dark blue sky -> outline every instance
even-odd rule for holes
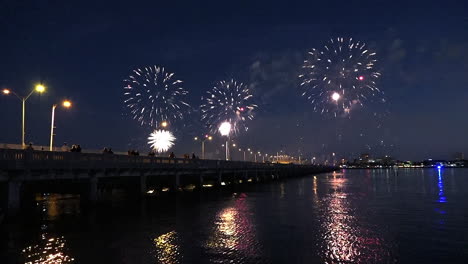
[[[73,1],[12,1],[0,1],[0,88],[10,88],[24,95],[38,81],[45,82],[49,91],[41,96],[34,95],[27,103],[27,141],[47,146],[51,105],[65,96],[73,100],[74,108],[69,111],[58,109],[56,143],[79,143],[85,148],[100,149],[107,145],[119,150],[131,148],[146,149],[145,140],[150,131],[125,116],[122,104],[122,81],[134,68],[149,65],[161,65],[176,73],[190,92],[191,104],[197,110],[201,96],[216,81],[233,77],[253,86],[259,109],[249,131],[235,138],[239,144],[272,153],[282,149],[292,154],[325,155],[335,152],[346,157],[368,151],[375,155],[390,154],[403,159],[446,158],[459,151],[468,153],[468,6],[466,1],[337,1],[272,2],[230,1],[184,3],[126,1]],[[378,66],[383,75],[379,83],[388,98],[385,105],[368,105],[348,119],[332,118],[313,113],[310,105],[299,95],[297,74],[308,49],[323,46],[329,37],[350,37],[367,42],[378,54]],[[15,98],[0,96],[0,142],[20,142],[21,104]],[[178,131],[177,153],[193,151],[197,146],[191,140],[192,136],[203,132],[191,125]],[[210,153],[220,149],[220,142],[211,144]],[[187,125],[195,122],[196,114],[186,119]]]

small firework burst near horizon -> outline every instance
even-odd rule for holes
[[[253,103],[253,96],[248,86],[232,79],[229,81],[221,81],[217,83],[212,90],[208,91],[205,97],[202,97],[201,114],[202,112],[202,120],[212,133],[216,133],[219,126],[222,122],[229,122],[232,126],[233,133],[237,133],[241,130],[247,130],[248,128],[246,122],[254,119],[254,111],[257,107],[257,105]]]
[[[142,126],[158,127],[160,123],[167,121],[174,122],[183,119],[185,113],[190,110],[190,105],[185,101],[188,91],[183,88],[181,80],[175,78],[174,73],[168,72],[164,67],[150,66],[133,70],[132,74],[124,80],[124,103],[133,119],[137,121]]]
[[[167,152],[174,144],[174,142],[176,139],[173,134],[169,131],[165,130],[154,130],[156,131],[152,132],[148,138],[148,143],[151,147],[154,150],[159,153]]]
[[[335,39],[330,39],[323,48],[309,51],[302,67],[304,71],[299,76],[301,82],[302,94],[313,106],[313,110],[322,114],[332,113],[335,116],[348,115],[353,108],[358,107],[362,107],[366,102],[373,101],[385,102],[384,93],[377,86],[377,81],[380,77],[381,73],[375,69],[376,57],[376,53],[367,48],[366,44],[352,39],[337,38]]]

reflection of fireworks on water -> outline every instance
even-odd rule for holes
[[[332,113],[335,117],[340,114],[348,114],[354,106],[363,106],[364,102],[379,99],[384,103],[383,93],[376,85],[376,81],[382,75],[374,68],[376,60],[375,57],[376,53],[367,49],[366,44],[359,41],[355,42],[351,39],[336,38],[338,39],[331,39],[321,50],[313,49],[308,52],[308,56],[303,65],[303,73],[299,76],[303,90],[302,95],[308,99],[313,106],[314,111],[322,113]]]
[[[245,263],[250,263],[252,259],[259,260],[257,259],[261,254],[261,248],[258,243],[252,217],[251,210],[247,201],[247,197],[245,194],[241,194],[232,205],[224,208],[218,212],[213,227],[213,232],[206,242],[205,245],[209,252],[215,255],[219,255],[221,259],[216,259],[215,263],[225,263],[232,259],[237,259],[241,256]]]
[[[202,119],[208,126],[212,133],[215,133],[221,123],[225,121],[229,122],[232,126],[232,131],[235,133],[239,132],[240,127],[247,130],[246,121],[253,119],[253,110],[258,106],[252,103],[253,97],[249,88],[245,85],[232,80],[218,82],[212,90],[207,92],[206,98],[202,98],[203,104],[201,105]]]
[[[159,262],[163,264],[178,263],[180,255],[180,251],[179,247],[177,243],[177,233],[174,231],[168,232],[170,233],[163,234],[154,239],[154,243],[156,247],[156,256]]]
[[[321,199],[318,195],[314,196],[319,199],[321,210],[321,236],[323,243],[320,247],[320,251],[325,263],[382,263],[393,258],[393,244],[385,238],[385,232],[375,232],[375,230],[379,230],[377,226],[373,226],[372,223],[355,217],[360,215],[359,207],[355,207],[356,201],[363,197],[349,195],[347,188],[350,184],[346,177],[346,173],[340,174],[334,173],[326,178],[327,184],[330,191]]]
[[[182,86],[182,81],[174,78],[174,73],[169,73],[163,67],[152,66],[134,70],[128,78],[124,80],[124,102],[130,113],[133,119],[138,121],[142,125],[148,125],[152,127],[157,127],[159,123],[170,120],[175,121],[183,118],[184,113],[189,109],[189,105],[185,102],[185,98],[188,93]]]
[[[175,139],[176,139],[173,134],[169,131],[163,130],[155,130],[148,138],[148,144],[151,145],[152,149],[160,153],[168,151],[174,144]]]
[[[31,264],[48,263],[73,263],[75,259],[65,253],[66,249],[65,245],[66,241],[63,236],[61,237],[53,237],[46,234],[42,234],[39,242],[35,245],[27,247],[21,251],[24,257],[25,263]]]

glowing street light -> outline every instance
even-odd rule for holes
[[[223,122],[219,127],[219,131],[222,136],[229,136],[231,129],[231,124],[228,122]]]
[[[35,91],[41,93],[43,93],[45,90],[46,89],[45,86],[41,84],[37,84],[35,87]]]
[[[246,161],[246,153],[245,148],[243,151],[240,147],[239,150],[239,152],[243,152],[243,161]]]
[[[66,100],[64,102],[63,100],[62,106],[66,108],[70,108],[72,105],[72,103],[70,101]]]
[[[336,92],[334,92],[331,97],[333,99],[331,100],[338,101],[340,98],[340,94]]]
[[[211,141],[212,140],[212,136],[208,135],[205,135],[203,140],[202,138],[201,141],[201,145],[202,155],[202,159],[205,159],[205,141],[207,140]],[[197,141],[201,138],[198,137],[194,137],[194,140]]]
[[[40,84],[37,84],[33,90],[25,97],[22,97],[13,91],[9,89],[3,89],[2,92],[4,95],[8,95],[13,94],[19,99],[22,101],[22,136],[21,134],[22,142],[22,146],[24,150],[26,144],[25,143],[25,105],[27,100],[34,92],[41,93],[45,92],[46,89],[44,85]]]
[[[228,122],[226,121],[222,123],[221,124],[218,129],[219,131],[222,136],[226,136],[226,145],[225,143],[226,151],[226,160],[229,160],[229,135],[231,131],[231,124]]]
[[[49,150],[52,151],[53,151],[53,143],[54,131],[55,125],[54,127],[55,119],[55,110],[57,106],[57,104],[54,104],[52,107],[51,127],[50,138],[50,146]],[[67,100],[65,100],[62,102],[62,106],[67,109],[71,107],[72,105],[71,101]]]

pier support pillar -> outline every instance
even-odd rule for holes
[[[13,180],[8,182],[8,210],[13,213],[20,209],[21,203],[21,192],[22,182]]]
[[[203,187],[204,179],[204,173],[202,172],[200,172],[199,175],[198,183],[197,184],[199,188],[202,188]]]
[[[217,185],[220,186],[221,186],[222,180],[222,172],[221,170],[218,174],[217,181]]]
[[[98,179],[96,176],[92,176],[90,177],[89,188],[89,200],[93,202],[94,202],[98,200]]]
[[[140,194],[146,194],[147,190],[147,176],[142,173],[141,172],[140,179]]]
[[[174,178],[173,185],[174,190],[177,191],[180,187],[180,181],[181,173],[177,172],[179,173],[176,173]]]

